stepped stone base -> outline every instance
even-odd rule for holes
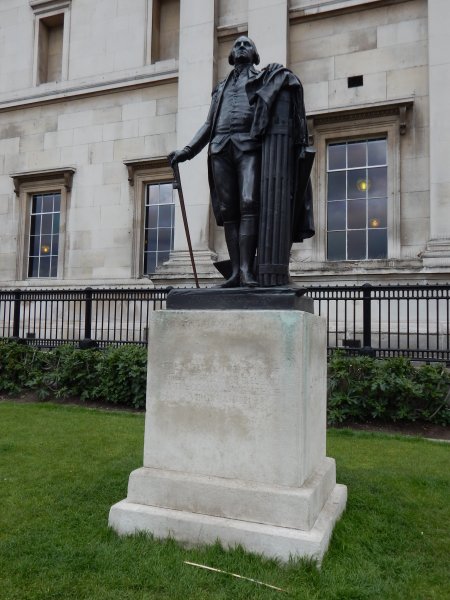
[[[159,341],[150,345],[144,456],[144,466],[130,474],[127,499],[111,507],[109,523],[121,535],[143,530],[162,538],[170,536],[186,544],[214,543],[218,538],[226,547],[240,544],[246,549],[283,560],[293,556],[307,556],[321,560],[328,545],[334,524],[346,506],[346,487],[336,484],[334,460],[325,456],[326,420],[326,329],[324,319],[300,310],[169,310],[152,313],[148,339]]]

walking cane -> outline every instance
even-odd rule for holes
[[[199,288],[199,284],[194,258],[192,248],[190,235],[185,205],[183,193],[181,183],[180,175],[178,163],[175,162],[172,166],[174,177],[173,188],[177,189],[179,198],[182,215],[188,246],[190,257],[191,262],[193,270],[196,287]]]

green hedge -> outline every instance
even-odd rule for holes
[[[138,408],[145,408],[146,373],[147,351],[144,347],[130,345],[102,350],[91,349],[80,350],[70,346],[62,346],[50,351],[42,351],[26,345],[4,340],[0,345],[0,393],[16,394],[24,390],[35,391],[40,399],[78,397],[86,401],[100,401]],[[444,425],[450,424],[449,390],[450,386],[450,372],[442,365],[424,365],[417,368],[404,358],[378,360],[368,357],[350,358],[338,350],[331,357],[328,367],[328,420],[331,425],[350,421],[365,422],[374,420],[397,421],[422,421]]]
[[[115,348],[111,347],[105,350],[90,349],[80,350],[71,346],[62,346],[50,351],[42,351],[24,344],[7,341],[0,344],[0,392],[17,393],[27,389],[36,392],[40,399],[80,397],[83,401],[101,401],[139,408],[145,407],[146,374],[147,353],[146,348],[132,345]]]
[[[349,421],[364,422],[375,420],[414,422],[418,420],[447,426],[450,422],[450,373],[442,364],[423,365],[419,367],[413,366],[410,361],[404,358],[395,358],[380,360],[362,356],[349,358],[341,351],[336,351],[331,357],[328,367],[328,420],[331,425]]]

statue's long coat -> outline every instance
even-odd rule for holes
[[[298,173],[302,170],[300,161],[304,160],[304,151],[308,144],[308,135],[303,97],[303,90],[300,80],[289,70],[280,66],[259,71],[253,67],[250,68],[250,78],[246,87],[247,93],[251,104],[255,103],[255,114],[251,134],[256,139],[262,139],[266,128],[270,121],[270,110],[280,89],[290,88],[294,105],[294,119],[293,136],[296,168]],[[295,182],[293,202],[294,212],[292,235],[292,242],[300,242],[314,235],[314,226],[312,200],[312,190],[310,181],[305,185],[295,176]],[[232,70],[227,78],[220,82],[213,91],[211,104],[207,119],[189,145],[195,155],[212,139],[225,87],[233,72]],[[223,222],[215,189],[216,185],[212,173],[210,156],[208,152],[208,168],[209,180],[213,210],[217,224],[221,226]],[[306,188],[306,193],[302,192]]]

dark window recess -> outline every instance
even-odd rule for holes
[[[359,76],[354,76],[348,77],[348,88],[351,88],[363,86],[363,75],[357,75]]]

